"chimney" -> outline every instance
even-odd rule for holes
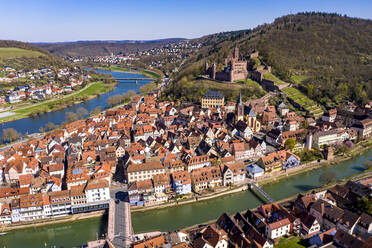
[[[324,206],[325,208],[324,203],[323,201],[321,204],[321,214],[323,217],[324,213]]]

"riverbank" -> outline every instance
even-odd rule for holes
[[[129,68],[118,66],[114,66],[112,65],[108,67],[98,66],[99,67],[94,67],[95,69],[113,71],[122,72],[136,74],[140,74],[151,78],[155,80],[160,79],[163,77],[162,73],[153,71],[151,70],[144,69],[138,70],[133,70]]]
[[[159,230],[164,232],[182,229],[203,223],[208,223],[218,218],[222,213],[226,212],[232,214],[256,207],[263,204],[250,190],[246,190],[204,201],[187,204],[156,210],[132,213],[132,222],[134,233],[141,233]],[[84,243],[88,240],[97,240],[97,235],[100,237],[107,232],[107,218],[104,216],[100,218],[90,218],[83,220],[34,228],[26,228],[22,230],[11,231],[6,235],[0,237],[0,243],[7,244],[7,247],[21,247],[27,243],[30,248],[35,248],[43,246],[45,241],[49,244],[58,246],[71,247],[75,247]],[[335,173],[337,180],[341,181],[343,179],[360,174],[363,170],[361,166],[367,162],[372,160],[372,150],[367,150],[359,156],[347,161],[334,165],[320,168],[308,172],[293,176],[272,184],[266,184],[262,186],[263,190],[272,197],[274,201],[281,201],[304,192],[315,190],[323,186],[318,179],[325,171],[331,171]]]
[[[289,171],[282,171],[278,173],[273,174],[269,174],[260,180],[255,180],[255,184],[256,183],[261,186],[268,184],[276,183],[284,179],[308,172],[315,169],[340,163],[351,159],[372,148],[372,141],[367,140],[358,144],[351,150],[349,155],[345,156],[336,156],[330,160],[324,160],[320,162],[314,161],[302,165],[298,168],[294,168]],[[141,207],[139,208],[132,208],[130,212],[143,212],[151,210],[161,209],[175,206],[194,203],[212,199],[216,198],[230,194],[237,193],[248,189],[247,185],[248,181],[241,184],[230,189],[222,190],[221,192],[195,196],[191,199],[187,199],[158,205]],[[368,144],[364,147],[363,144]]]
[[[338,184],[343,184],[350,180],[353,181],[358,181],[365,178],[370,178],[372,177],[371,172],[366,172],[365,175],[361,175],[353,176],[350,178],[346,178],[340,181],[331,183],[327,185],[317,188],[303,192],[301,193],[305,195],[308,194],[314,191],[323,191],[331,188]],[[217,218],[212,220],[201,223],[196,224],[188,227],[183,228],[183,230],[191,230],[200,226],[206,225],[210,225],[214,223],[219,219]],[[275,202],[279,204],[285,204],[289,203],[293,201],[297,198],[298,194],[296,194],[289,197],[276,201]],[[260,206],[256,206],[258,207],[250,208],[249,209],[249,210],[254,211]],[[242,214],[244,214],[248,209],[246,209],[242,211],[238,211]]]
[[[55,98],[38,103],[22,107],[17,109],[11,110],[12,115],[9,115],[0,119],[0,124],[3,123],[17,120],[29,117],[36,116],[40,114],[59,110],[67,107],[73,104],[77,104],[94,98],[105,93],[113,90],[116,84],[117,83],[107,84],[100,81],[96,81],[89,84],[83,88],[71,94],[66,95],[58,98]]]
[[[59,224],[68,223],[79,221],[87,219],[97,218],[101,217],[106,214],[106,210],[102,210],[98,211],[93,212],[76,214],[64,216],[51,219],[42,219],[36,220],[32,222],[26,223],[22,223],[12,224],[5,226],[1,226],[0,224],[0,232],[5,232],[23,229],[40,227],[51,225]]]
[[[198,203],[206,202],[210,200],[243,192],[249,189],[246,183],[232,188],[223,190],[217,193],[212,193],[187,199],[182,201],[167,203],[160,205],[151,206],[140,208],[131,208],[132,213],[143,214],[158,210],[170,209],[173,207],[185,205],[191,205]],[[351,159],[362,154],[364,152],[372,148],[372,146],[366,146],[362,148],[355,146],[356,151],[352,153],[354,156],[340,157],[336,157],[332,160],[323,162],[318,165],[315,164],[311,166],[295,172],[276,178],[273,176],[264,180],[259,182],[260,186],[278,183],[283,180],[290,178],[296,175],[302,174],[321,167],[329,165],[331,166]],[[99,212],[84,213],[75,215],[71,215],[55,219],[46,219],[35,222],[12,225],[8,225],[7,227],[0,227],[0,230],[7,231],[19,229],[23,229],[36,226],[43,226],[64,223],[103,216],[104,211]],[[341,179],[331,183],[332,184],[301,191],[301,193],[308,193],[314,190],[324,190],[338,184],[346,182],[348,180],[358,180],[366,176],[371,176],[372,169],[368,169],[360,173],[347,177]],[[282,203],[291,200],[297,196],[298,193],[276,201]],[[260,197],[258,197],[261,203],[264,203]],[[211,223],[210,219],[207,223]]]

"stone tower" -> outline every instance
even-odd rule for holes
[[[216,78],[216,65],[214,62],[212,65],[211,77],[214,81]]]
[[[239,57],[239,48],[237,47],[235,47],[234,52],[234,59],[237,59],[238,61]]]

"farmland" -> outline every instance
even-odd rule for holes
[[[1,47],[0,50],[0,59],[12,59],[16,58],[25,57],[29,58],[34,57],[44,56],[46,55],[40,52],[18,48],[8,47],[5,48]]]
[[[297,89],[293,87],[289,87],[282,90],[293,103],[298,107],[302,108],[309,113],[317,117],[321,116],[323,114],[323,110],[312,100],[310,99],[305,95]]]

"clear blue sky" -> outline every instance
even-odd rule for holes
[[[335,12],[349,16],[372,19],[372,0],[233,0],[120,0],[3,0],[0,5],[1,10],[0,19],[0,39],[10,39],[34,42],[41,41],[47,42],[54,41],[99,40],[154,39],[175,37],[194,38],[213,33],[219,32],[252,28],[260,24],[272,22],[275,18],[286,14],[307,11]]]

